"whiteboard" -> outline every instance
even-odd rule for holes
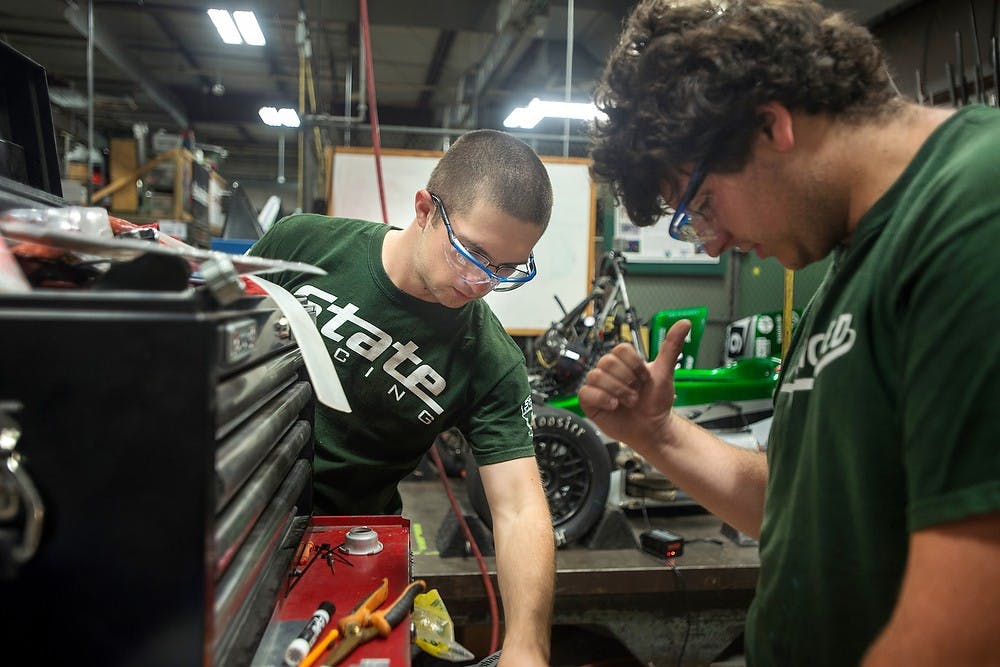
[[[648,263],[719,264],[721,255],[716,257],[709,256],[701,246],[671,238],[668,232],[669,216],[660,217],[652,226],[638,227],[631,221],[623,205],[619,204],[615,207],[613,247],[623,253],[628,263]]]
[[[510,292],[491,293],[485,298],[510,335],[538,335],[564,315],[553,297],[557,296],[568,309],[587,296],[593,275],[593,260],[596,196],[589,174],[589,162],[583,159],[542,157],[553,187],[553,211],[548,227],[534,250],[537,268],[536,278],[522,287]],[[374,157],[370,149],[340,149],[333,152],[331,172],[330,212],[333,216],[382,221]],[[414,196],[417,190],[426,187],[431,171],[443,154],[424,151],[383,151],[381,159],[389,222],[398,227],[407,227],[414,218]]]

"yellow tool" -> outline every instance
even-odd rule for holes
[[[324,663],[324,667],[336,665],[349,655],[356,647],[378,636],[387,637],[412,608],[414,598],[426,590],[426,583],[422,580],[417,580],[408,585],[385,611],[376,611],[387,598],[388,580],[383,578],[380,586],[354,608],[351,613],[339,620],[338,624],[341,640]]]

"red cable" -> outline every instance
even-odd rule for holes
[[[388,218],[381,159],[380,133],[378,121],[371,43],[370,29],[367,4],[367,0],[359,0],[360,4],[359,12],[362,24],[365,50],[365,63],[367,75],[367,89],[370,102],[368,107],[372,132],[372,139],[381,209],[384,223],[388,223]]]
[[[491,627],[491,634],[489,656],[497,651],[499,630],[498,623],[498,606],[494,589],[482,555],[454,495],[445,470],[436,446],[432,446],[429,453],[436,466],[455,515],[466,539],[469,544],[479,566],[490,609]]]
[[[455,498],[436,447],[432,446],[430,450],[431,457],[437,467],[454,513],[477,561],[482,577],[490,609],[491,629],[490,654],[496,653],[498,645],[498,609],[496,595],[482,555],[460,508]],[[381,161],[380,135],[377,112],[369,20],[366,0],[359,0],[359,10],[362,26],[366,58],[367,88],[370,101],[369,108],[372,130],[372,139],[383,222],[388,224],[388,218]]]

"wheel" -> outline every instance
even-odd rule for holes
[[[569,411],[535,403],[533,410],[533,439],[536,457],[558,545],[573,543],[588,533],[602,517],[609,492],[611,467],[611,459],[607,449],[588,420]],[[470,453],[466,462],[467,477],[466,484],[469,500],[477,514],[489,527],[493,525],[478,469]]]
[[[434,447],[436,448],[446,473],[447,477],[461,477],[464,470],[465,461],[464,457],[468,447],[460,431],[456,427],[440,433],[434,441]]]

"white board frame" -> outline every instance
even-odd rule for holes
[[[553,208],[549,226],[534,250],[538,271],[536,279],[512,292],[490,294],[485,298],[510,335],[535,336],[546,330],[552,322],[562,318],[562,312],[554,297],[558,296],[566,308],[571,308],[588,294],[594,271],[594,242],[596,207],[596,191],[589,174],[589,160],[577,158],[542,157],[553,187]],[[333,216],[382,221],[374,157],[371,148],[337,147],[331,154],[328,173],[330,186],[328,213]],[[398,227],[407,227],[414,218],[414,193],[425,186],[431,173],[443,152],[396,150],[382,150],[382,168],[389,222]]]

